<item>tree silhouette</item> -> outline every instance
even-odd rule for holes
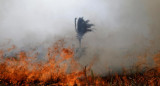
[[[95,25],[93,24],[89,24],[89,20],[84,20],[83,17],[78,18],[78,22],[76,17],[75,19],[75,28],[77,33],[77,37],[79,41],[79,45],[81,49],[81,40],[85,33],[86,35],[87,32],[91,32],[92,31],[91,27]]]

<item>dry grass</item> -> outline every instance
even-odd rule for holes
[[[1,59],[0,66],[1,70],[0,71],[0,84],[1,86],[26,85],[31,86],[29,85],[37,86],[41,85],[58,86],[56,85],[63,86],[82,86],[86,85],[90,86],[160,86],[160,53],[156,54],[153,58],[155,63],[154,67],[149,67],[147,66],[145,67],[143,62],[138,62],[130,69],[123,69],[123,73],[120,74],[116,73],[111,73],[104,77],[99,76],[95,74],[93,70],[91,70],[91,66],[92,66],[94,62],[91,62],[89,66],[82,67],[79,63],[74,60],[74,50],[70,48],[64,48],[64,42],[62,41],[57,41],[52,47],[48,48],[48,52],[46,56],[46,58],[49,60],[45,61],[33,62],[37,59],[36,54],[31,57],[27,56],[27,52],[20,52],[12,57],[7,57],[6,58],[5,53],[2,49],[0,52],[0,61]],[[70,68],[71,72],[67,72],[67,71],[68,66]],[[9,52],[13,49],[14,50],[15,46],[14,47],[14,48],[10,48],[8,52]],[[59,59],[56,58],[58,55]]]

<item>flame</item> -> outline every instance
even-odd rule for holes
[[[52,46],[48,48],[48,51],[45,57],[48,60],[42,61],[37,61],[38,59],[37,57],[38,53],[34,53],[34,55],[30,57],[30,53],[22,51],[11,57],[7,57],[5,54],[6,52],[10,52],[16,48],[16,46],[14,45],[6,51],[4,50],[0,50],[0,69],[1,67],[0,74],[0,85],[63,85],[71,85],[69,86],[78,85],[82,86],[85,85],[91,85],[106,86],[117,85],[121,86],[140,85],[160,86],[160,53],[156,54],[153,58],[155,65],[154,67],[150,68],[148,68],[144,71],[141,70],[145,67],[141,67],[141,65],[145,65],[148,67],[147,63],[146,58],[144,58],[138,61],[135,65],[135,69],[133,68],[132,70],[138,70],[134,73],[128,72],[131,71],[124,68],[124,72],[122,74],[114,73],[108,76],[104,77],[102,77],[97,74],[96,75],[92,69],[91,70],[93,63],[97,61],[95,57],[91,62],[89,66],[82,67],[74,58],[74,49],[73,49],[69,47],[65,47],[64,42],[63,40],[59,40]],[[141,58],[143,57],[139,57],[137,58]]]

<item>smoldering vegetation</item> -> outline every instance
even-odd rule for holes
[[[159,10],[160,6],[160,2],[157,0],[118,0],[83,0],[79,1],[71,0],[16,0],[12,1],[6,0],[1,0],[0,3],[0,49],[6,49],[13,44],[17,47],[17,50],[11,52],[15,53],[22,50],[27,51],[36,48],[36,52],[40,53],[39,57],[42,58],[45,53],[47,49],[55,40],[64,39],[66,42],[66,46],[69,46],[77,48],[78,46],[78,41],[76,38],[76,33],[74,27],[74,18],[83,16],[85,20],[85,18],[90,20],[94,25],[95,23],[94,29],[95,28],[94,32],[86,34],[83,38],[82,45],[85,49],[85,54],[78,60],[81,64],[86,65],[91,62],[93,58],[96,58],[96,62],[94,62],[93,69],[96,72],[102,74],[106,74],[107,69],[110,68],[114,71],[118,71],[124,67],[129,67],[133,65],[136,61],[136,57],[141,56],[147,55],[148,62],[152,64],[152,59],[149,57],[160,50],[160,43],[159,39],[160,27],[160,12]]]

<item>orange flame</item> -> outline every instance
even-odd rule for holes
[[[64,46],[64,42],[65,41],[61,40],[57,42],[52,46],[53,47],[48,48],[48,51],[46,55],[47,60],[45,61],[37,61],[37,54],[39,53],[35,53],[32,57],[29,56],[27,52],[20,52],[16,55],[13,57],[6,57],[5,54],[4,50],[0,50],[0,69],[1,67],[0,74],[0,85],[31,85],[35,84],[40,85],[72,85],[70,86],[77,85],[82,85],[80,86],[87,85],[109,86],[114,85],[124,86],[137,85],[142,85],[160,86],[160,53],[156,54],[153,58],[155,62],[155,67],[153,68],[149,68],[142,72],[140,71],[133,73],[135,74],[130,74],[127,69],[124,69],[124,73],[122,74],[115,73],[110,76],[103,77],[97,76],[96,75],[91,69],[92,66],[96,60],[97,59],[93,59],[93,60],[87,68],[86,65],[83,69],[80,64],[74,59],[74,49],[70,48],[71,47],[65,48]],[[137,67],[142,64],[147,64],[146,60],[144,59],[142,60],[137,62],[136,67]],[[17,46],[12,46],[12,47],[8,49],[8,53],[16,48],[16,47]],[[141,66],[139,69],[142,68]]]

